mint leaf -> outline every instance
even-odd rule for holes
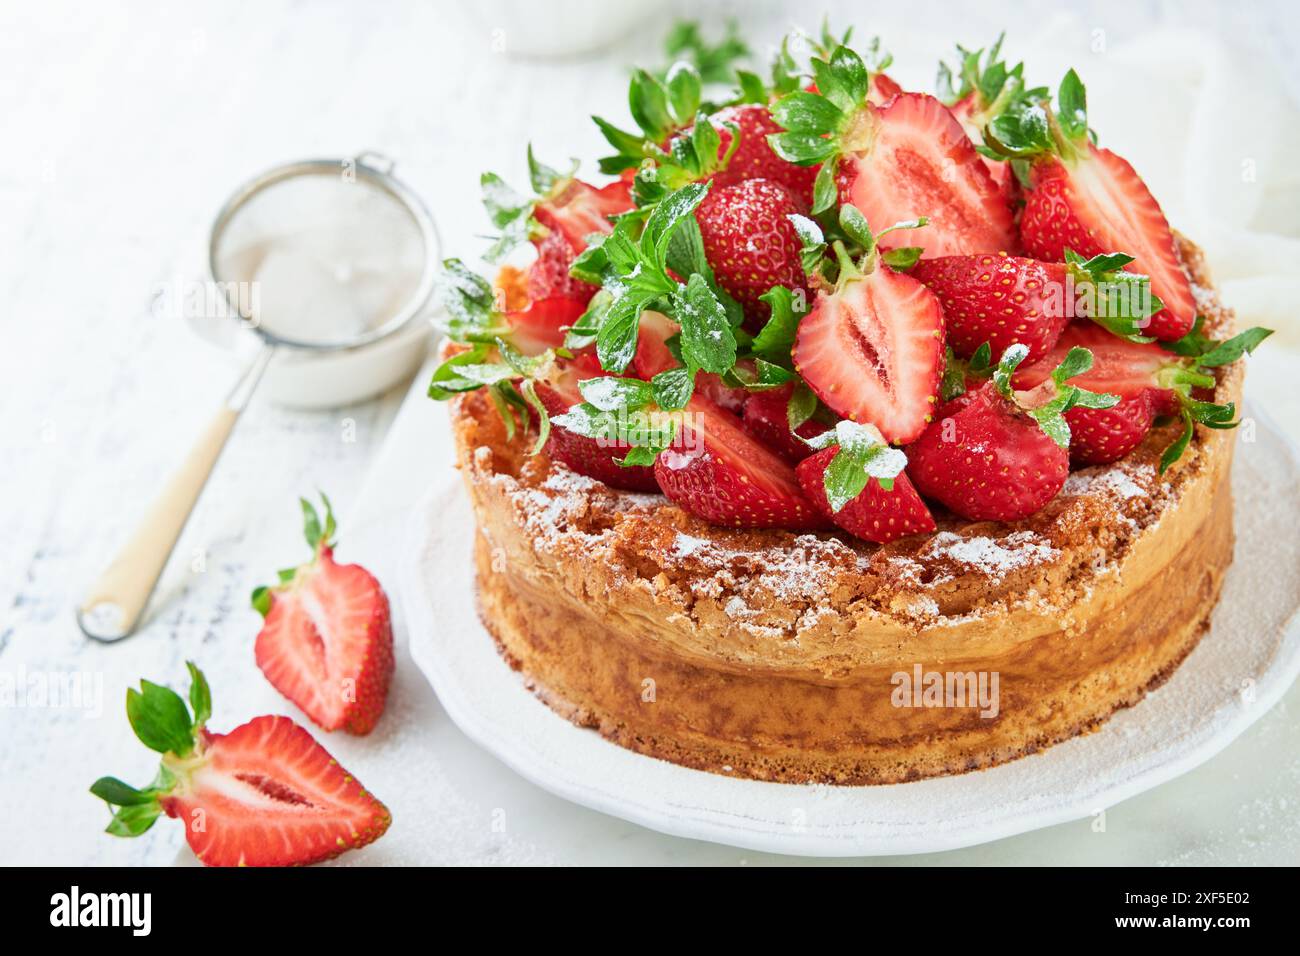
[[[667,410],[677,410],[686,407],[692,397],[694,389],[695,374],[693,370],[685,366],[678,366],[656,374],[651,381],[654,401],[661,408]]]
[[[694,273],[687,282],[684,294],[676,297],[675,315],[681,327],[682,355],[688,365],[718,374],[724,373],[736,363],[736,341],[725,309],[715,296],[702,275]]]
[[[823,477],[824,487],[831,510],[836,513],[862,493],[870,479],[876,478],[883,489],[890,490],[894,480],[905,468],[907,461],[903,452],[888,446],[874,429],[845,420],[838,423],[833,431],[833,442],[839,445],[839,450],[829,464]]]
[[[781,365],[789,365],[798,325],[804,313],[795,311],[793,292],[784,286],[776,286],[758,298],[770,306],[770,317],[751,344],[750,353]]]
[[[585,402],[602,411],[614,411],[622,408],[637,409],[649,404],[654,398],[651,383],[639,379],[610,376],[602,376],[578,382],[579,390]]]

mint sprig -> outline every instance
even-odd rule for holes
[[[874,427],[862,425],[848,420],[841,420],[835,427],[807,441],[808,446],[819,450],[835,446],[839,448],[824,472],[823,480],[825,492],[832,512],[837,513],[862,493],[870,480],[875,479],[883,490],[892,492],[894,481],[907,465],[907,458],[901,450],[891,447]]]
[[[530,183],[534,196],[524,196],[509,187],[499,175],[485,171],[480,178],[483,205],[498,233],[483,256],[487,262],[498,262],[516,247],[542,234],[543,228],[534,216],[536,206],[557,196],[566,189],[577,173],[579,162],[574,158],[568,171],[559,171],[537,160],[530,143],[527,149],[527,160]]]

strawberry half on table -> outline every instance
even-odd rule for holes
[[[787,131],[768,138],[774,150],[785,160],[804,165],[822,164],[814,189],[813,214],[819,214],[839,203],[856,206],[872,224],[906,221],[921,203],[931,224],[925,236],[925,255],[940,256],[1016,250],[1017,240],[1011,207],[959,122],[938,98],[920,93],[899,93],[881,107],[867,101],[870,75],[860,56],[842,45],[826,60],[812,60],[819,93],[800,91],[785,95],[772,106],[773,118]],[[883,239],[885,249],[909,244],[906,232]]]
[[[1094,393],[1067,382],[1089,370],[1093,359],[1086,348],[1072,348],[1041,385],[1029,391],[1013,391],[1011,377],[1028,352],[1026,345],[1014,345],[1004,353],[989,382],[946,403],[921,437],[907,449],[910,476],[920,492],[970,520],[1014,521],[1038,512],[1060,491],[1069,473],[1070,427],[1063,415],[1076,406],[1098,409],[1114,407],[1119,396]]]
[[[360,736],[371,732],[383,711],[394,667],[393,642],[388,598],[376,578],[359,565],[334,562],[335,519],[328,499],[322,494],[326,514],[323,526],[313,505],[301,498],[305,537],[314,557],[305,564],[280,572],[278,584],[254,590],[251,603],[265,618],[255,644],[256,662],[270,683],[325,731],[341,729]]]
[[[149,786],[137,789],[113,777],[102,777],[90,787],[91,793],[107,802],[114,813],[106,833],[129,838],[144,834],[162,814],[184,821],[187,842],[200,861],[209,866],[288,866],[321,862],[379,839],[391,824],[391,813],[300,726],[284,716],[259,716],[225,734],[211,732],[205,726],[211,714],[211,693],[202,672],[190,662],[190,707],[171,689],[146,681],[127,692],[127,717],[140,741],[163,756],[157,775]]]
[[[1062,263],[1067,249],[1086,259],[1117,249],[1135,258],[1133,270],[1150,276],[1152,292],[1164,306],[1151,317],[1146,333],[1162,340],[1175,340],[1190,332],[1196,315],[1196,303],[1167,219],[1147,186],[1125,159],[1093,143],[1088,126],[1085,87],[1072,69],[1058,87],[1056,111],[1047,103],[1021,102],[991,121],[984,132],[988,149],[1009,159],[1031,162],[1030,185],[1020,223],[1020,235],[1025,249],[1035,258]]]

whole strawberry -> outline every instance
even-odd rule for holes
[[[1006,350],[990,381],[975,391],[945,404],[920,438],[908,448],[909,472],[920,493],[940,502],[958,515],[973,520],[1015,521],[1042,509],[1061,489],[1069,472],[1070,429],[1063,414],[1073,407],[1110,408],[1119,402],[1118,396],[1096,394],[1067,383],[1068,379],[1087,371],[1092,363],[1091,354],[1084,348],[1072,348],[1048,379],[1032,391],[1016,392],[1011,388],[1011,376],[1027,354],[1027,347],[1018,345]]]
[[[760,323],[768,317],[771,309],[759,298],[776,286],[807,290],[806,279],[800,259],[801,241],[788,216],[799,213],[799,208],[786,187],[767,179],[750,179],[731,186],[712,189],[696,211],[706,257],[720,286],[741,304],[748,323]]]
[[[809,442],[810,446],[821,449],[802,461],[795,470],[806,496],[836,525],[865,540],[882,543],[913,534],[934,532],[936,526],[931,514],[904,472],[907,460],[901,451],[889,447],[877,429],[842,420],[837,426]]]
[[[765,179],[786,186],[804,213],[810,208],[813,200],[813,185],[820,167],[795,165],[777,156],[768,143],[767,136],[783,131],[772,118],[765,104],[744,104],[723,109],[711,118],[721,125],[719,155],[725,155],[731,146],[732,134],[726,124],[733,124],[739,131],[740,139],[725,168],[712,176],[716,188],[729,186],[753,179]]]
[[[106,833],[129,838],[145,833],[163,813],[184,822],[187,842],[199,860],[207,866],[289,866],[319,862],[373,842],[385,833],[391,822],[391,813],[301,727],[284,716],[259,716],[223,735],[205,727],[211,713],[211,693],[202,672],[191,662],[190,709],[176,692],[146,680],[127,692],[127,716],[139,740],[163,757],[153,784],[137,789],[112,776],[98,779],[89,790],[115,810]]]
[[[306,564],[281,572],[277,585],[255,589],[251,603],[265,618],[254,647],[257,664],[271,684],[325,731],[341,729],[360,736],[371,732],[383,711],[394,667],[389,601],[378,581],[361,566],[338,564],[333,560],[335,521],[328,499],[322,494],[325,511],[324,525],[311,503],[301,498],[305,537],[314,557]]]

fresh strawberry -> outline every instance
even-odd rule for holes
[[[824,447],[796,466],[796,474],[808,498],[830,519],[840,527],[865,540],[883,543],[911,534],[934,532],[936,525],[928,509],[903,471],[907,461],[902,452],[888,447],[877,429],[844,421],[814,442]]]
[[[637,349],[631,364],[632,371],[639,378],[648,381],[661,372],[677,367],[681,364],[668,346],[667,340],[681,331],[678,324],[661,313],[647,310],[640,318]],[[745,389],[728,387],[717,374],[697,371],[695,379],[695,391],[726,410],[737,414],[741,412],[749,396]]]
[[[1013,109],[988,127],[990,148],[1010,158],[1033,161],[1031,183],[1020,222],[1020,233],[1025,249],[1036,258],[1062,262],[1067,249],[1085,258],[1120,249],[1135,258],[1134,270],[1150,276],[1152,292],[1164,306],[1150,320],[1145,333],[1166,341],[1180,338],[1192,329],[1197,307],[1168,222],[1149,189],[1125,159],[1092,143],[1087,122],[1085,89],[1073,69],[1067,73],[1057,94],[1058,107],[1044,127],[1041,107]]]
[[[788,189],[770,180],[750,179],[732,186],[712,189],[696,211],[706,257],[720,286],[741,304],[748,323],[758,326],[770,315],[770,307],[759,298],[776,286],[806,290],[806,279],[800,260],[801,242],[788,216],[800,212]]]
[[[793,92],[782,97],[772,107],[773,117],[786,132],[768,137],[774,151],[785,160],[803,165],[822,163],[812,211],[820,214],[838,201],[859,208],[871,223],[881,225],[905,220],[921,210],[931,221],[925,237],[925,255],[937,256],[1014,251],[1017,239],[1011,209],[958,120],[937,98],[919,93],[899,93],[879,107],[867,101],[869,73],[858,54],[841,45],[827,61],[814,59],[814,70],[835,83],[826,93]],[[910,244],[903,234],[884,240],[886,249]]]
[[[748,397],[743,406],[742,420],[744,428],[754,437],[792,463],[798,463],[812,454],[813,450],[803,439],[811,439],[827,431],[827,424],[809,418],[792,432],[788,412],[792,386],[787,385],[776,389],[755,392]]]
[[[889,223],[908,218],[910,211],[923,202],[930,225],[924,237],[925,256],[946,256],[1015,249],[1017,244],[1010,206],[959,123],[940,101],[926,94],[903,93],[879,109],[867,107],[861,114],[863,145],[842,158],[837,179],[841,202],[858,206],[871,222]],[[902,236],[886,240],[886,248],[913,243]]]
[[[136,734],[145,745],[163,755],[155,783],[140,790],[109,776],[98,779],[90,790],[116,810],[106,832],[118,836],[137,836],[149,830],[162,813],[184,821],[187,843],[201,862],[209,866],[283,866],[316,863],[368,844],[382,836],[392,822],[390,812],[301,727],[284,716],[259,716],[225,734],[212,733],[205,726],[211,712],[210,690],[201,672],[189,663],[192,684],[189,695],[193,718],[179,694],[146,680],[127,693],[127,715]]]
[[[721,139],[719,155],[724,156],[730,148],[732,134],[724,124],[733,123],[740,131],[740,140],[725,169],[712,176],[715,190],[753,179],[766,179],[787,187],[803,212],[812,205],[814,183],[819,168],[800,166],[783,160],[773,152],[767,140],[768,135],[782,131],[772,119],[767,107],[761,104],[744,104],[723,109],[712,117]]]
[[[653,468],[643,465],[620,465],[616,459],[623,459],[631,447],[625,443],[607,441],[579,435],[552,421],[546,446],[548,453],[575,471],[616,488],[645,492],[659,491]],[[553,418],[564,414],[572,407],[583,402],[577,382],[605,375],[594,356],[580,356],[574,361],[560,365],[544,379],[535,383],[536,392],[546,411]]]
[[[687,511],[710,523],[732,527],[806,530],[826,527],[826,522],[802,492],[794,470],[785,460],[749,435],[735,416],[698,394],[691,399],[672,447],[658,455],[654,471],[664,495]]]
[[[1068,474],[1070,430],[1062,415],[1077,404],[1106,409],[1120,401],[1116,395],[1098,395],[1066,382],[1087,369],[1092,361],[1087,349],[1072,349],[1042,385],[1030,392],[1012,392],[1010,377],[1028,350],[1019,344],[1005,352],[992,380],[965,398],[945,404],[924,434],[908,448],[909,473],[921,493],[940,502],[960,516],[973,520],[1013,521],[1029,516],[1044,507],[1060,490]]]
[[[574,298],[546,298],[532,300],[526,309],[505,313],[506,321],[510,328],[509,339],[525,355],[539,354],[549,349],[563,346],[567,329],[581,317],[586,308],[582,300]]]
[[[981,159],[996,187],[1009,203],[1013,203],[1020,198],[1020,186],[1011,163],[981,155]],[[972,143],[978,146],[982,144],[982,137],[980,121],[982,112],[976,94],[972,93],[950,106],[951,111],[966,132]]]
[[[1038,362],[1018,369],[1013,381],[1017,389],[1035,389],[1048,379],[1054,366],[1073,348],[1087,348],[1095,358],[1091,368],[1073,379],[1073,383],[1093,391],[1117,394],[1122,401],[1110,409],[1075,407],[1064,413],[1070,428],[1070,459],[1076,464],[1105,464],[1126,456],[1144,440],[1157,416],[1174,414],[1184,419],[1183,437],[1170,446],[1162,470],[1178,458],[1190,435],[1193,420],[1211,427],[1230,427],[1234,411],[1232,405],[1217,405],[1193,398],[1193,389],[1213,387],[1216,379],[1204,370],[1236,360],[1244,352],[1250,352],[1270,332],[1253,328],[1222,344],[1193,335],[1174,345],[1180,350],[1174,353],[1154,343],[1134,342],[1087,323],[1071,323],[1062,334],[1054,349]]]
[[[389,602],[379,582],[361,566],[337,564],[333,558],[335,522],[329,500],[321,495],[326,510],[324,526],[310,503],[301,498],[305,537],[314,554],[311,562],[281,573],[278,585],[255,589],[251,602],[265,619],[255,643],[256,662],[270,683],[326,731],[341,729],[360,736],[370,732],[382,714],[394,666]]]
[[[902,87],[895,81],[883,72],[876,72],[872,74],[868,95],[868,102],[876,106],[882,106],[886,104],[896,96],[904,92]]]
[[[494,173],[485,173],[481,179],[484,203],[494,224],[502,232],[485,256],[490,261],[497,261],[516,246],[527,240],[534,245],[537,255],[527,271],[527,290],[532,299],[571,298],[586,304],[598,288],[569,276],[569,269],[577,255],[586,249],[588,235],[612,232],[611,216],[630,210],[633,206],[630,183],[621,179],[599,188],[577,179],[572,172],[562,173],[537,162],[530,147],[528,153],[530,180],[536,195],[530,199],[515,193]]]
[[[799,322],[793,352],[794,367],[814,393],[837,414],[861,424],[874,424],[890,442],[905,443],[919,437],[934,410],[944,364],[944,320],[939,300],[919,281],[882,263],[878,240],[891,230],[873,236],[855,207],[841,207],[840,222],[868,252],[854,265],[837,242],[840,270],[833,292],[819,292],[810,312]]]
[[[998,356],[1014,343],[1028,345],[1030,362],[1044,355],[1055,343],[1069,319],[1064,303],[1066,265],[999,254],[922,258],[909,273],[926,285],[942,304],[948,343],[960,357],[968,357],[986,341]]]

